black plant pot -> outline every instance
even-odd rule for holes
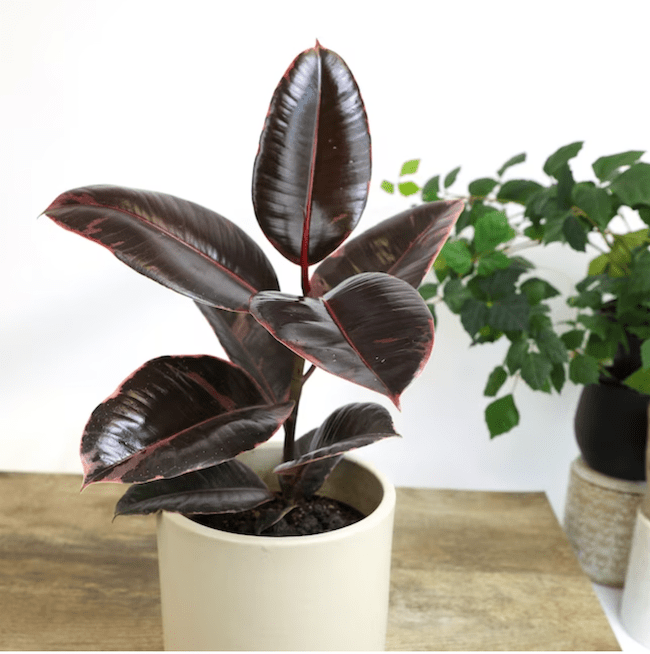
[[[647,414],[650,395],[642,394],[621,384],[610,384],[600,383],[585,386],[579,400],[574,421],[576,439],[584,461],[594,470],[608,476],[633,481],[645,480],[645,459],[648,434],[648,421]]]

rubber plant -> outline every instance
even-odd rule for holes
[[[560,393],[567,379],[582,386],[599,382],[625,386],[647,396],[650,392],[650,164],[640,161],[644,151],[629,151],[597,158],[591,166],[596,180],[576,181],[570,163],[579,153],[584,143],[575,141],[554,151],[543,164],[546,183],[522,178],[504,179],[505,172],[526,160],[525,152],[508,159],[495,174],[472,181],[464,192],[452,192],[460,167],[443,176],[433,176],[421,188],[411,177],[419,169],[419,159],[403,163],[397,184],[384,180],[381,185],[386,192],[421,198],[424,203],[462,197],[467,205],[434,265],[435,279],[427,279],[419,290],[432,309],[441,301],[458,316],[473,345],[504,340],[509,343],[504,360],[490,372],[483,394],[495,398],[509,378],[521,380],[533,390]],[[525,249],[559,242],[577,251],[595,253],[586,275],[565,298],[521,253]],[[508,431],[519,423],[519,413],[511,390],[486,406],[485,417],[491,438]],[[552,320],[549,301],[556,297],[574,310],[574,318],[558,323]],[[644,227],[634,228],[632,220]]]
[[[274,470],[280,477],[282,510],[261,520],[260,532],[292,508],[298,499],[313,496],[345,452],[396,435],[389,411],[376,403],[354,403],[335,410],[320,427],[296,439],[296,420],[303,386],[316,367],[387,396],[399,408],[400,395],[422,368],[430,354],[434,336],[432,315],[416,289],[441,249],[464,205],[459,201],[434,202],[393,216],[352,240],[346,240],[359,221],[367,199],[371,170],[371,144],[366,112],[356,81],[342,58],[318,43],[295,58],[274,92],[261,136],[252,176],[252,203],[261,231],[284,257],[298,266],[302,287],[301,297],[282,293],[271,262],[251,237],[230,220],[197,204],[162,193],[101,185],[74,189],[59,195],[44,213],[56,223],[102,246],[139,273],[193,300],[216,334],[230,361],[210,356],[167,356],[148,361],[132,374],[91,415],[80,442],[85,486],[97,482],[119,482],[131,484],[116,506],[116,514],[149,514],[163,509],[188,515],[236,512],[263,505],[275,497],[263,481],[234,457],[267,441],[282,426],[284,430],[283,462]]]

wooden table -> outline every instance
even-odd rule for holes
[[[501,493],[400,488],[398,493],[387,648],[395,650],[615,650],[620,649],[590,584],[577,563],[543,493]],[[114,503],[125,489],[115,484],[94,485],[79,495],[80,477],[73,475],[0,473],[0,649],[14,650],[160,650],[162,643],[154,517],[122,517],[111,523]]]

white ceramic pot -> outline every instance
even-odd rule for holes
[[[650,649],[650,520],[639,510],[633,536],[630,557],[621,605],[621,622],[629,635],[646,647]]]
[[[321,490],[321,494],[348,503],[368,516],[356,524],[338,530],[313,536],[279,537],[239,535],[208,528],[178,514],[163,512],[158,516],[158,549],[165,650],[383,650],[385,645],[390,579],[390,567],[395,498],[395,487],[367,464],[347,457],[338,464]],[[270,484],[276,477],[268,472],[281,460],[281,446],[270,443],[240,457]]]

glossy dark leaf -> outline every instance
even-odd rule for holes
[[[333,374],[386,395],[398,406],[400,394],[419,372],[428,358],[433,344],[433,321],[425,302],[414,288],[404,281],[383,273],[363,273],[349,278],[320,298],[299,298],[275,292],[262,292],[252,299],[250,309],[254,316],[278,339],[299,355]]]
[[[103,246],[136,271],[176,291],[203,303],[236,311],[245,311],[251,295],[261,290],[279,288],[273,268],[261,249],[242,229],[218,214],[193,203],[166,194],[109,186],[90,186],[69,191],[59,196],[44,213],[59,225]]]
[[[361,447],[392,436],[400,436],[395,431],[391,416],[385,408],[373,403],[353,403],[340,408],[331,414],[319,428],[308,433],[296,442],[296,459],[285,462],[276,467],[273,471],[285,477],[290,477],[293,492],[305,497],[310,497],[319,489],[345,452]]]
[[[151,514],[161,510],[181,513],[185,515],[196,514],[229,513],[247,510],[273,499],[274,495],[265,484],[250,468],[236,460],[230,460],[218,465],[169,479],[159,480],[134,485],[129,488],[116,505],[115,515]]]
[[[350,233],[359,221],[367,199],[371,168],[370,139],[366,114],[356,82],[344,61],[335,53],[318,45],[297,57],[284,75],[275,91],[261,137],[253,174],[253,202],[258,221],[267,238],[289,260],[303,265],[316,263],[333,251]]]
[[[341,246],[337,251],[318,266],[311,280],[311,297],[319,297],[352,275],[363,272],[386,272],[407,282],[417,289],[448,237],[464,206],[461,201],[439,201],[414,207],[382,222]]]
[[[228,362],[208,356],[181,356],[155,359],[146,363],[122,383],[113,395],[95,409],[84,431],[81,446],[81,456],[84,469],[84,486],[97,481],[143,482],[172,477],[218,464],[269,439],[289,415],[294,403],[265,405],[260,393],[246,374]]]
[[[265,400],[269,404],[287,401],[294,363],[296,355],[278,341],[248,313],[238,313],[226,311],[198,303],[198,307],[210,324],[231,361],[246,371],[257,386]]]

